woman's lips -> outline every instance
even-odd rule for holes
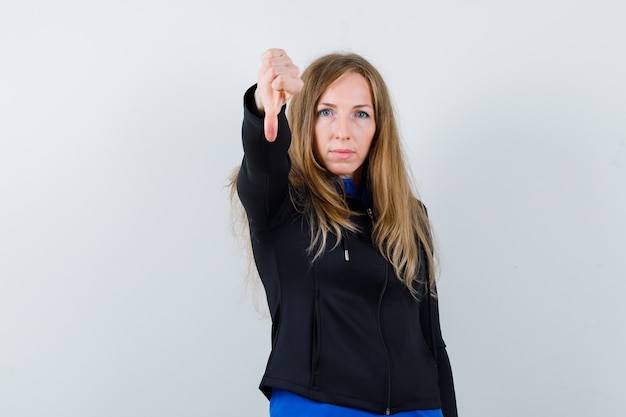
[[[331,152],[336,158],[341,159],[346,159],[353,155],[355,153],[354,152],[348,149],[335,149],[337,150],[332,150]]]

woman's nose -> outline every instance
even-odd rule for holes
[[[349,139],[351,135],[350,134],[350,116],[338,116],[335,121],[335,139]]]

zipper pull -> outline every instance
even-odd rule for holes
[[[386,415],[391,415],[390,409],[388,407],[386,410]]]
[[[347,237],[343,236],[342,237],[342,244],[344,251],[344,260],[347,262],[351,261],[350,260],[349,252],[348,248]]]

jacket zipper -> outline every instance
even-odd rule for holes
[[[389,353],[385,342],[383,333],[382,328],[382,304],[384,296],[386,292],[388,281],[388,266],[386,263],[385,268],[385,280],[384,285],[379,298],[379,318],[378,322],[379,326],[379,333],[381,340],[386,359],[387,365],[387,402],[386,406],[385,415],[390,415],[391,413],[390,407],[391,403],[391,388],[392,390],[391,381],[392,381],[391,374],[391,366],[390,362]]]
[[[382,304],[384,296],[385,295],[388,283],[388,263],[385,261],[385,278],[384,285],[380,294],[378,307],[379,309],[379,317],[378,322],[379,330],[379,334],[385,355],[387,364],[387,394],[385,415],[391,415],[391,383],[392,379],[391,370],[391,363],[388,350],[384,338],[382,328]],[[374,216],[371,208],[367,208],[367,213],[372,223],[372,227],[374,224]]]

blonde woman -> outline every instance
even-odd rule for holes
[[[410,184],[388,90],[379,72],[364,58],[355,54],[329,54],[316,59],[300,76],[298,68],[282,49],[271,49],[263,54],[257,82],[244,96],[243,144],[244,158],[233,182],[246,213],[255,263],[265,291],[272,321],[272,350],[259,388],[270,400],[270,417],[359,417],[387,415],[406,417],[457,416],[456,403],[451,369],[440,329],[435,283],[434,247],[425,208],[415,197]]]

